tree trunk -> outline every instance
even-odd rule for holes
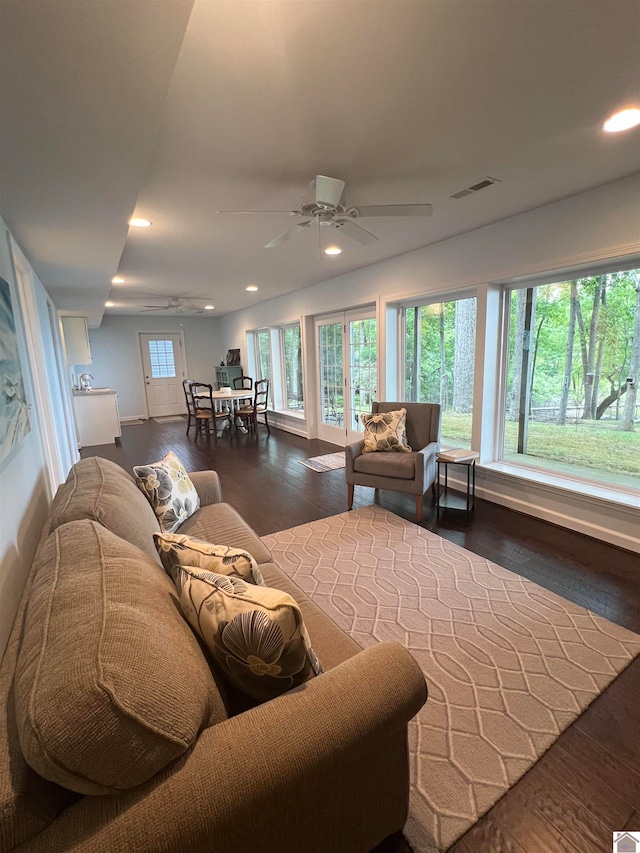
[[[586,377],[588,360],[587,351],[587,345],[585,328],[579,296],[576,301],[576,321],[579,333],[580,347],[582,365],[583,385]]]
[[[609,377],[611,382],[611,393],[605,397],[598,406],[596,412],[596,419],[600,420],[609,407],[615,402],[619,400],[623,394],[627,391],[627,383],[625,383],[617,389],[615,387],[613,381],[611,381],[611,377]]]
[[[565,360],[564,375],[557,419],[556,423],[562,426],[566,424],[566,416],[569,394],[573,361],[573,352],[575,339],[576,317],[576,304],[578,301],[577,286],[575,281],[572,281],[570,287],[570,310],[568,334],[567,351]]]
[[[595,387],[594,383],[595,375],[595,362],[598,324],[602,288],[605,277],[601,276],[595,279],[594,299],[589,327],[588,346],[586,357],[586,362],[584,376],[585,395],[582,419],[592,419],[595,406],[592,401],[595,395]]]
[[[630,366],[627,378],[627,391],[623,413],[618,429],[625,431],[634,431],[634,425],[638,385],[640,381],[640,274],[636,273],[636,291],[635,322],[631,350]]]
[[[520,393],[522,362],[522,342],[524,331],[526,296],[526,289],[520,289],[515,292],[516,304],[515,333],[512,366],[512,384],[509,397],[508,408],[508,419],[512,421],[517,421],[519,417]]]
[[[473,389],[475,354],[476,304],[476,299],[465,299],[456,301],[455,308],[455,336],[454,359],[453,411],[463,413],[471,413],[473,403]]]
[[[439,321],[440,362],[440,403],[444,412],[448,409],[448,381],[446,360],[445,341],[444,308],[444,304],[440,304]]]

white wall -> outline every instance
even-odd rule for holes
[[[484,300],[494,284],[516,278],[640,252],[640,175],[636,175],[458,236],[220,318],[223,349],[240,347],[246,360],[245,330],[377,302],[379,309],[379,337],[384,355],[386,306],[406,297],[474,288]],[[585,503],[578,495],[528,484],[526,489],[500,472],[482,471],[479,493],[486,498],[640,552],[640,513],[636,507],[628,510],[606,500]],[[381,357],[379,397],[384,398],[386,385],[385,359]],[[477,395],[482,417],[490,408],[485,395]],[[318,387],[310,387],[307,377],[306,402],[316,396]]]
[[[78,366],[77,373],[90,372],[94,377],[94,385],[109,387],[117,391],[121,419],[147,417],[144,379],[139,338],[139,332],[184,332],[188,377],[213,384],[215,380],[214,367],[227,352],[220,344],[219,319],[214,317],[165,317],[156,315],[147,317],[127,316],[122,317],[106,316],[99,328],[89,330],[92,364],[87,366]]]
[[[0,656],[4,650],[23,588],[48,510],[49,501],[40,426],[36,412],[33,408],[30,412],[31,429],[29,433],[0,465]],[[4,222],[0,218],[0,275],[10,284],[25,388],[28,402],[34,402],[30,368],[26,353],[25,339],[9,245],[9,235]]]

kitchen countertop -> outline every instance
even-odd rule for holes
[[[114,394],[118,393],[114,390],[109,388],[94,388],[89,391],[84,391],[73,389],[73,396],[81,397]]]

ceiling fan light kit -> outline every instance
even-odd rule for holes
[[[432,214],[432,205],[426,204],[355,206],[346,207],[342,201],[345,185],[345,181],[318,174],[309,186],[313,192],[304,194],[300,210],[268,210],[256,211],[222,210],[217,214],[251,214],[279,213],[295,216],[307,217],[306,221],[298,223],[266,244],[265,248],[276,248],[314,224],[320,227],[331,227],[339,230],[345,235],[361,245],[367,245],[377,241],[378,237],[355,222],[359,219],[371,217],[426,217]]]

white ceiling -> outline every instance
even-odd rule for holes
[[[2,178],[0,211],[60,309],[99,321],[106,298],[117,303],[108,313],[130,313],[177,296],[196,306],[212,301],[217,315],[285,293],[640,171],[640,127],[616,136],[601,132],[602,121],[616,108],[640,101],[640,6],[637,0],[448,0],[195,0],[126,0],[10,0],[2,5]],[[342,237],[342,256],[320,256],[316,227],[275,249],[263,249],[265,243],[295,223],[287,215],[218,216],[218,209],[298,209],[304,188],[317,173],[345,180],[348,204],[432,203],[431,219],[371,219],[360,222],[380,239],[366,247]],[[450,195],[488,175],[501,182],[456,202]],[[126,229],[133,211],[155,223],[148,229]],[[110,279],[118,272],[127,284],[111,288]],[[245,292],[248,283],[260,286],[257,295]]]

